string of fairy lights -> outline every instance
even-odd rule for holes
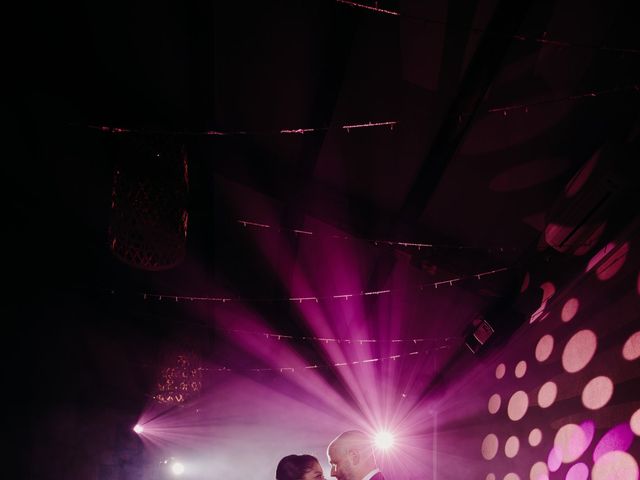
[[[416,345],[425,343],[432,344],[448,344],[459,339],[458,337],[444,337],[398,338],[389,340],[358,338],[336,338],[309,336],[299,336],[277,333],[261,332],[237,329],[221,329],[226,332],[235,334],[262,337],[266,339],[294,341],[308,341],[325,344],[355,345],[378,344],[384,343],[397,344],[411,344]]]
[[[163,294],[147,292],[133,294],[145,300],[184,302],[194,302],[223,303],[240,302],[246,303],[265,302],[292,302],[296,303],[311,302],[317,302],[331,300],[342,300],[347,301],[353,298],[364,297],[368,297],[392,294],[398,290],[392,289],[385,289],[381,290],[371,290],[356,292],[348,292],[329,295],[280,297],[258,297],[250,298],[238,297],[198,296],[193,296],[170,294]],[[416,289],[420,291],[424,291],[429,288],[437,289],[443,287],[451,287],[460,282],[472,279],[482,280],[484,278],[504,272],[508,271],[510,267],[503,267],[494,269],[434,282],[417,284]],[[114,288],[109,292],[114,295],[118,293]]]
[[[156,385],[156,392],[149,396],[159,403],[178,406],[186,404],[191,398],[200,394],[203,388],[203,375],[215,373],[248,374],[263,374],[267,373],[286,374],[291,374],[307,372],[311,370],[328,369],[333,369],[345,367],[371,366],[394,362],[403,359],[417,359],[421,355],[434,355],[444,350],[448,350],[456,345],[451,341],[458,339],[452,336],[444,343],[430,348],[385,356],[371,357],[358,360],[318,363],[306,363],[296,366],[284,366],[244,368],[230,367],[223,365],[212,367],[202,366],[202,362],[195,357],[185,353],[177,355],[173,365],[161,369],[159,380]],[[403,398],[407,395],[403,393]]]
[[[259,130],[255,131],[233,130],[203,130],[199,131],[133,128],[104,125],[85,125],[89,129],[107,133],[122,134],[147,134],[152,135],[185,136],[222,137],[257,135],[271,135],[275,134],[290,135],[299,135],[329,131],[334,128],[348,133],[352,130],[387,127],[392,131],[400,122],[396,120],[383,121],[360,123],[347,123],[338,125],[334,127],[310,127],[290,128],[274,130]],[[74,126],[82,126],[75,123]]]
[[[305,127],[270,130],[257,130],[253,131],[237,130],[173,130],[146,128],[138,128],[107,125],[96,125],[92,124],[82,125],[75,123],[69,124],[74,127],[81,127],[105,133],[116,134],[134,134],[194,137],[223,137],[273,135],[300,135],[324,132],[334,129],[342,130],[348,133],[353,130],[379,128],[388,128],[391,132],[401,125],[401,121],[395,120],[373,122],[340,124],[334,127]],[[632,92],[640,93],[640,83],[599,90],[592,90],[584,92],[540,99],[535,101],[487,108],[484,113],[506,115],[518,111],[529,113],[530,109],[547,105],[564,102],[586,100],[608,95]],[[459,118],[470,116],[471,112],[463,112],[459,114]]]
[[[505,116],[510,112],[518,110],[522,110],[528,113],[529,109],[535,107],[549,104],[593,98],[608,95],[627,92],[640,92],[640,83],[627,86],[614,88],[603,90],[596,90],[554,98],[542,99],[538,101],[527,103],[517,104],[487,109],[488,113],[501,113]]]
[[[414,346],[427,342],[429,346],[419,350],[345,361],[304,363],[294,366],[253,367],[249,368],[239,367],[231,367],[224,365],[206,367],[202,365],[202,361],[196,353],[185,351],[178,353],[173,360],[160,370],[158,381],[155,388],[155,393],[149,396],[159,403],[173,405],[183,405],[203,390],[203,375],[215,373],[256,374],[270,373],[283,374],[291,374],[313,370],[348,367],[381,365],[385,362],[390,363],[402,359],[417,358],[421,355],[432,355],[445,350],[449,350],[459,345],[463,337],[425,338],[395,339],[384,341],[379,339],[345,338],[333,338],[309,336],[299,336],[233,329],[220,329],[228,333],[236,335],[250,335],[259,336],[269,341],[311,341],[321,344],[360,345],[387,343],[395,344],[404,343],[410,343]]]
[[[244,227],[249,227],[261,230],[289,233],[310,238],[325,238],[334,240],[357,241],[370,243],[377,246],[381,245],[414,248],[418,250],[425,249],[473,250],[480,250],[494,253],[515,252],[519,250],[515,247],[499,246],[488,247],[482,246],[443,244],[439,244],[409,241],[368,238],[344,234],[325,234],[307,229],[286,228],[279,226],[242,219],[239,219],[235,221]]]
[[[336,368],[351,366],[375,364],[388,361],[393,361],[404,358],[409,358],[427,354],[431,354],[439,351],[451,349],[454,344],[446,344],[423,350],[418,350],[400,354],[367,358],[359,360],[339,362],[306,364],[296,367],[289,366],[273,367],[247,368],[243,369],[233,368],[229,368],[225,366],[215,367],[199,367],[203,372],[229,372],[233,373],[246,372],[262,373],[266,372],[283,373],[293,373],[325,368]]]

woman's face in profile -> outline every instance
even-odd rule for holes
[[[323,480],[324,478],[322,468],[318,462],[315,462],[311,468],[311,469],[306,472],[303,476],[301,480]]]

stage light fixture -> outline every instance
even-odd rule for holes
[[[133,427],[133,431],[137,434],[140,434],[144,432],[144,428],[142,425],[138,424],[137,424]]]
[[[485,319],[481,318],[478,321],[474,331],[466,337],[465,342],[466,346],[475,354],[487,341],[494,333],[494,329]]]

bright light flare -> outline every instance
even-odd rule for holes
[[[381,431],[375,435],[374,442],[377,448],[385,450],[391,448],[394,443],[394,435],[389,432],[385,431]]]
[[[133,431],[137,434],[140,434],[144,432],[144,428],[142,425],[138,424],[137,424],[133,427]]]
[[[177,461],[176,461],[171,464],[171,470],[174,475],[179,476],[183,474],[185,470],[184,466],[181,462]]]

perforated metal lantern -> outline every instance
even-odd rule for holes
[[[201,392],[202,388],[202,369],[200,359],[196,354],[189,352],[174,353],[168,360],[165,367],[161,369],[156,387],[156,391],[153,397],[159,403],[171,405],[180,405],[185,403]]]
[[[185,257],[188,220],[188,174],[186,150],[183,145],[169,139],[146,136],[141,137],[131,135],[118,139],[115,146],[116,166],[114,172],[109,237],[110,247],[115,256],[128,265],[145,270],[156,271],[168,269],[178,265]]]

